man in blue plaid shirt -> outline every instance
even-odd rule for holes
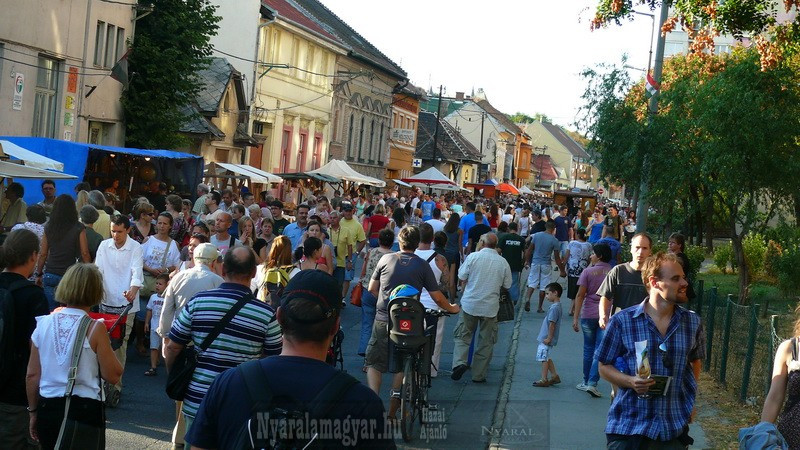
[[[704,335],[699,315],[680,306],[687,301],[686,290],[688,285],[681,265],[674,255],[660,253],[647,259],[642,267],[642,277],[649,296],[641,304],[628,308],[613,316],[606,329],[604,338],[596,353],[600,375],[620,388],[609,410],[606,432],[608,449],[638,449],[642,448],[685,449],[693,442],[688,435],[688,425],[694,415],[694,407],[701,361],[705,355]],[[665,395],[647,395],[648,390],[655,384],[654,378],[638,376],[635,343],[646,342],[651,375],[670,376],[671,380]],[[621,372],[613,365],[618,356],[625,360],[625,371]]]

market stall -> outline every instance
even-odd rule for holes
[[[333,176],[318,173],[300,172],[294,173],[282,173],[276,175],[283,178],[289,185],[289,192],[297,192],[297,198],[292,200],[293,203],[299,204],[305,201],[309,196],[323,191],[326,183],[334,187],[342,183],[342,180]]]
[[[238,194],[246,185],[250,191],[253,193],[255,184],[267,186],[284,182],[283,178],[279,176],[248,165],[216,162],[210,162],[206,168],[204,175],[205,183],[219,190],[230,189]]]
[[[131,196],[147,193],[152,182],[164,182],[169,192],[174,192],[186,198],[193,197],[196,186],[202,181],[203,167],[203,160],[200,156],[166,150],[152,150],[106,146],[93,144],[71,142],[45,138],[25,137],[0,137],[0,139],[7,141],[31,153],[53,159],[63,165],[63,172],[74,177],[70,179],[55,179],[57,193],[73,193],[78,182],[87,181],[95,189],[103,190],[116,185],[117,195],[123,199],[123,203],[120,207],[125,209],[131,205]],[[21,181],[25,189],[25,201],[30,204],[41,201],[40,181]]]
[[[381,180],[361,174],[353,169],[344,161],[333,159],[323,166],[317,169],[305,173],[308,174],[320,174],[340,179],[345,182],[364,184],[377,187],[385,187],[386,185],[385,181]]]

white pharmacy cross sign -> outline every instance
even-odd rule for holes
[[[412,167],[415,168],[421,168],[422,166],[422,159],[418,158],[413,158],[412,163]]]

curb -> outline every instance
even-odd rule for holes
[[[492,430],[500,430],[505,422],[505,412],[509,397],[515,366],[515,361],[518,348],[520,328],[523,316],[524,303],[520,297],[518,308],[516,314],[514,328],[511,338],[511,344],[503,371],[503,377],[500,389],[500,394],[494,411],[492,425]],[[491,449],[499,449],[501,441],[502,433],[494,433],[487,447]]]

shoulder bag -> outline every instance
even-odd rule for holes
[[[74,417],[70,417],[69,410],[78,370],[78,366],[83,347],[83,342],[87,335],[88,329],[93,320],[87,315],[80,320],[76,334],[71,357],[71,361],[65,395],[65,410],[58,437],[54,449],[105,449],[105,426],[98,427],[78,420]],[[97,401],[98,405],[103,416],[103,424],[105,423],[103,402]]]
[[[199,350],[194,346],[185,346],[177,356],[168,374],[166,386],[166,393],[170,399],[182,401],[187,391],[197,364],[197,359],[200,353],[205,351],[233,318],[252,297],[252,295],[246,295],[232,306],[221,320],[216,325],[214,329],[210,332],[199,346]]]
[[[510,297],[510,290],[501,287],[500,292],[499,307],[497,317],[497,322],[500,323],[500,322],[513,321],[515,316],[515,306]]]

